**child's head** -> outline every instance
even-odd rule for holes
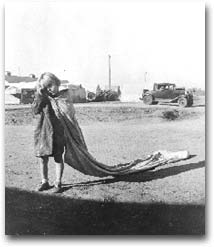
[[[61,83],[61,81],[53,74],[49,72],[44,72],[40,77],[38,81],[37,90],[39,92],[43,91],[41,90],[46,90],[50,93],[54,95],[58,93],[59,91],[59,87]]]

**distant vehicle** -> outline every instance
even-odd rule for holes
[[[114,101],[119,101],[120,99],[121,93],[119,85],[117,88],[117,92],[116,90],[101,90],[100,86],[98,84],[96,91],[96,93],[92,92],[88,92],[87,95],[87,101],[90,102],[97,102]]]
[[[151,105],[155,103],[177,103],[182,107],[189,107],[193,105],[193,96],[191,92],[186,91],[184,87],[180,88],[177,88],[175,84],[167,83],[154,83],[153,88],[153,90],[144,89],[143,91],[142,98],[139,98],[147,105]]]
[[[90,102],[97,102],[114,101],[119,101],[120,99],[120,95],[116,92],[112,90],[103,90],[98,93],[97,94],[92,92],[88,92],[87,97],[87,101]]]

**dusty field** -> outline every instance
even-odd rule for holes
[[[35,189],[40,181],[38,167],[38,162],[33,155],[33,126],[34,120],[29,107],[12,106],[6,107],[5,122],[5,147],[6,215],[6,234],[194,234],[204,234],[205,229],[205,214],[204,210],[205,200],[205,114],[204,99],[200,98],[193,107],[183,109],[173,106],[155,106],[147,107],[141,103],[121,103],[75,104],[76,113],[90,151],[97,159],[109,165],[124,162],[143,157],[159,149],[173,150],[188,149],[193,157],[188,160],[166,165],[145,173],[141,173],[116,179],[111,177],[104,179],[86,176],[66,166],[64,176],[64,192],[56,196],[50,191],[36,194]],[[163,118],[163,113],[169,110],[177,110],[178,118],[170,121]],[[50,166],[50,181],[54,182],[54,164],[51,159]]]

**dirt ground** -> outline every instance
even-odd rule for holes
[[[12,235],[37,234],[47,235],[52,234],[168,234],[205,234],[205,101],[202,97],[197,99],[193,107],[184,109],[179,107],[162,105],[146,106],[141,102],[133,103],[123,103],[115,102],[109,103],[75,104],[76,114],[86,140],[89,150],[98,160],[110,165],[127,162],[137,158],[141,158],[158,150],[189,150],[192,158],[187,160],[159,167],[154,170],[117,178],[101,178],[86,176],[66,165],[63,182],[63,193],[59,195],[54,195],[51,190],[40,193],[34,191],[40,181],[38,163],[33,154],[33,127],[35,120],[32,115],[30,107],[26,106],[5,106],[5,172],[6,194],[6,234]],[[167,120],[164,116],[165,111],[176,111],[178,117],[174,120]],[[55,176],[54,163],[51,159],[49,167],[50,182],[53,183]]]

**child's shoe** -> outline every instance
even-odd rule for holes
[[[56,184],[55,182],[54,191],[52,192],[57,193],[62,193],[62,186],[61,182],[57,182]]]
[[[43,182],[45,183],[41,183],[41,184],[38,188],[37,190],[41,192],[42,191],[44,191],[50,189],[51,187],[48,182]]]

